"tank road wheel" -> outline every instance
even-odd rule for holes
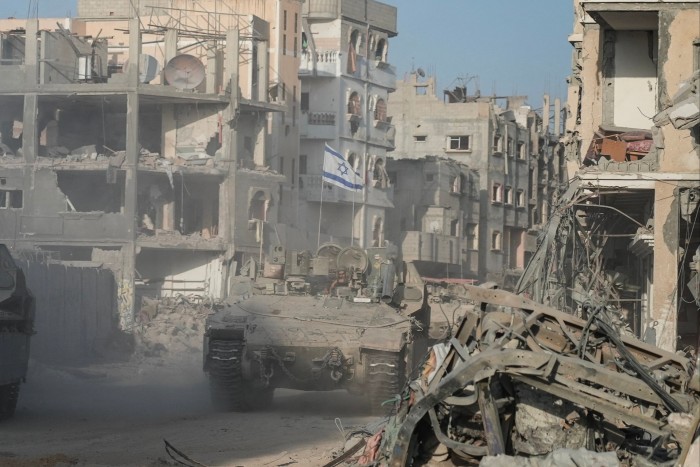
[[[16,408],[19,394],[19,383],[12,383],[0,386],[0,420],[9,418],[13,416]]]
[[[392,401],[400,394],[405,380],[404,361],[401,353],[383,352],[373,352],[368,354],[368,368],[367,372],[368,392],[370,406],[373,414],[378,415],[387,415],[394,411],[395,405]]]
[[[273,398],[274,388],[255,388],[243,379],[241,360],[243,353],[243,345],[237,342],[217,340],[210,342],[210,354],[216,358],[209,357],[209,376],[211,400],[215,408],[219,410],[241,412],[261,409],[269,405]]]

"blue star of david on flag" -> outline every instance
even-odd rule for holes
[[[324,181],[348,190],[360,190],[363,188],[362,177],[350,167],[343,156],[329,146],[325,145],[322,177]]]

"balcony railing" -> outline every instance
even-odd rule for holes
[[[358,204],[362,203],[374,206],[381,207],[392,208],[394,191],[393,187],[381,188],[371,186],[371,181],[370,186],[366,186],[363,190],[354,191],[348,190],[332,185],[325,183],[323,190],[323,202],[338,203],[353,203]],[[321,202],[321,175],[300,175],[300,187],[302,196],[308,201],[313,202]]]
[[[340,67],[341,61],[339,52],[334,50],[318,51],[314,54],[311,50],[305,50],[301,55],[299,74],[306,76],[312,75],[319,76],[338,76],[340,73]]]
[[[336,125],[337,115],[335,112],[304,112],[300,121],[300,134],[303,138],[310,139],[321,139],[326,140],[337,138],[338,129]]]

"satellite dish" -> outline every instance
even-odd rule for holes
[[[146,54],[139,54],[139,82],[144,83],[149,83],[158,76],[161,70],[158,60],[153,56]],[[128,73],[130,63],[128,59],[124,62],[124,72]]]
[[[337,265],[338,269],[348,269],[353,268],[362,273],[366,272],[370,263],[367,255],[364,250],[357,247],[352,246],[344,249],[337,255]]]
[[[425,77],[425,71],[423,69],[419,67],[416,71],[419,77]]]
[[[175,57],[168,62],[164,69],[165,80],[172,86],[178,89],[194,89],[204,80],[205,74],[205,70],[203,65],[199,59],[191,55],[186,54],[182,54]]]

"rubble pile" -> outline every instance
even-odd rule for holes
[[[700,378],[692,358],[665,351],[619,332],[603,306],[583,310],[584,320],[505,291],[462,285],[463,294],[453,299],[475,305],[464,316],[452,338],[434,347],[424,365],[420,377],[405,388],[396,405],[396,413],[375,436],[381,436],[381,443],[367,443],[361,461],[394,466],[419,465],[424,462],[444,460],[446,454],[457,465],[506,465],[572,465],[647,465],[682,464],[697,430],[700,401]],[[503,456],[518,456],[517,461],[506,461]],[[583,464],[575,459],[588,458]]]
[[[135,355],[147,358],[151,357],[177,359],[191,357],[200,358],[202,350],[202,343],[205,319],[212,311],[213,304],[190,300],[183,296],[156,299],[142,298],[142,305],[137,318],[137,326],[135,330],[136,346]]]

